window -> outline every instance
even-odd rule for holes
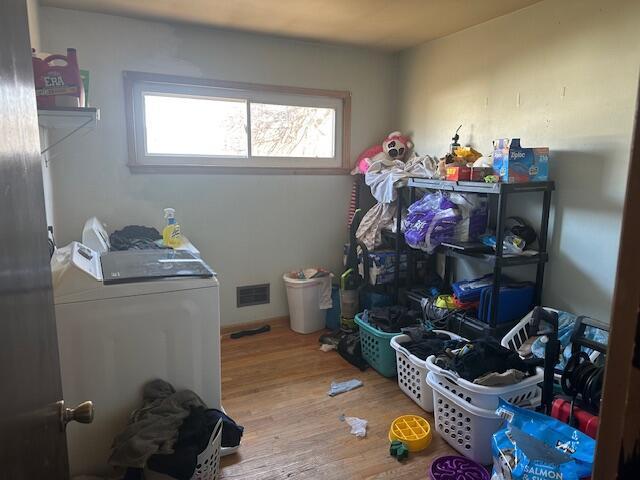
[[[237,173],[262,171],[284,173],[343,173],[349,169],[348,142],[349,138],[350,96],[348,92],[273,86],[199,79],[133,72],[124,72],[127,107],[127,121],[129,140],[129,165],[133,171],[164,171],[177,168],[196,168]]]

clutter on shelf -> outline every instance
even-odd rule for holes
[[[426,195],[408,207],[408,212],[404,234],[405,239],[408,245],[414,248],[419,248],[431,253],[445,240],[469,241],[477,239],[487,229],[487,198],[474,194],[462,194],[437,191]]]
[[[395,233],[395,226],[397,223],[397,202],[392,203],[377,203],[365,214],[357,228],[356,235],[357,240],[363,243],[368,250],[372,251],[383,243],[382,234],[384,230],[389,230]]]
[[[413,152],[411,139],[397,131],[361,154],[353,173],[361,174],[377,202],[369,212],[354,210],[349,243],[345,248],[345,266],[340,289],[343,320],[342,330],[320,341],[334,342],[342,356],[360,368],[370,366],[384,377],[397,376],[398,387],[421,408],[434,414],[433,430],[463,456],[435,459],[430,474],[433,480],[445,479],[447,471],[472,472],[472,478],[489,479],[489,474],[483,467],[499,456],[505,465],[494,462],[493,480],[528,478],[541,472],[566,476],[590,472],[593,453],[587,441],[580,440],[585,457],[570,458],[563,435],[571,435],[575,427],[594,436],[598,423],[597,411],[601,394],[602,358],[606,349],[607,332],[596,321],[584,321],[569,314],[539,307],[547,253],[547,233],[553,182],[547,182],[549,148],[523,148],[518,138],[497,140],[486,149],[459,145],[461,125],[454,135],[448,152],[440,160]],[[542,193],[540,226],[535,228],[522,217],[507,217],[508,199],[518,192]],[[400,427],[389,429],[390,455],[402,460],[412,451],[410,435],[416,434],[408,425],[422,425],[418,417],[409,416]],[[488,274],[455,278],[451,258],[476,260],[492,267]],[[516,281],[502,272],[505,266],[536,265],[536,282]],[[445,254],[444,271],[436,273],[434,254]],[[532,442],[535,427],[550,430]],[[502,415],[521,418],[505,427]],[[492,438],[501,442],[499,450],[492,451]],[[407,287],[399,296],[401,278]],[[383,287],[394,285],[391,297]],[[555,440],[557,444],[544,444],[545,438]],[[513,441],[516,434],[522,444]]]

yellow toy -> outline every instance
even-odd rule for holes
[[[432,434],[430,424],[422,417],[415,415],[405,415],[397,418],[392,422],[388,437],[390,442],[398,440],[405,444],[410,452],[418,452],[428,447],[432,439]]]

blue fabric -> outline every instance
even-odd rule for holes
[[[571,356],[571,346],[570,341],[574,326],[577,319],[577,315],[562,311],[558,311],[558,326],[559,324],[558,336],[561,346],[562,355],[555,368],[558,370],[563,370],[568,360]],[[608,342],[608,333],[596,328],[587,326],[585,330],[585,336],[590,339],[606,345]],[[545,344],[538,337],[533,343],[531,347],[532,354],[539,358],[544,358],[545,348]],[[594,350],[583,347],[583,349],[589,356]]]

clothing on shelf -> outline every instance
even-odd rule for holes
[[[156,249],[167,248],[161,246],[156,242],[163,238],[156,228],[136,225],[129,225],[120,230],[113,232],[109,237],[111,249],[115,251],[135,249]]]
[[[471,382],[490,373],[503,373],[511,369],[520,370],[526,377],[535,374],[537,366],[542,366],[544,360],[535,358],[523,360],[516,352],[502,346],[496,339],[488,337],[468,342],[461,348],[454,350],[448,350],[443,354],[437,357],[435,363],[442,368],[456,372],[460,377]]]
[[[404,161],[386,159],[373,162],[365,174],[365,182],[371,189],[371,193],[378,202],[385,203],[391,203],[397,199],[397,193],[396,188],[404,184],[408,176],[406,171]]]
[[[416,153],[413,154],[409,160],[406,161],[405,167],[405,171],[412,177],[432,178],[436,175],[438,166],[438,159],[427,155],[421,156]]]
[[[373,251],[377,247],[382,244],[382,230],[387,229],[395,230],[397,211],[397,202],[391,203],[378,203],[371,208],[364,216],[356,232],[356,238],[366,246],[369,251]]]
[[[372,194],[377,201],[383,203],[389,203],[395,201],[397,197],[396,189],[405,185],[410,177],[418,177],[431,178],[436,174],[438,161],[434,158],[427,155],[423,156],[413,155],[406,163],[399,160],[384,159],[373,162],[365,174],[365,182],[371,189]]]

